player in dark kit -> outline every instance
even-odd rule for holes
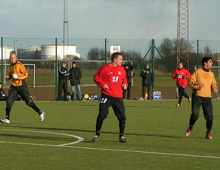
[[[117,53],[113,53],[111,57],[112,63],[106,65],[99,69],[97,73],[95,74],[94,79],[95,82],[98,87],[102,88],[101,92],[101,96],[99,108],[99,113],[97,118],[96,127],[96,133],[92,140],[92,142],[97,142],[100,135],[100,132],[104,119],[106,119],[108,115],[109,111],[109,107],[111,107],[112,105],[113,110],[119,121],[119,126],[120,130],[119,139],[120,142],[126,142],[126,140],[124,136],[125,122],[126,121],[125,110],[123,99],[123,89],[126,89],[128,86],[125,70],[123,66],[121,66],[123,61],[123,57],[121,53],[115,52]]]
[[[12,83],[10,88],[8,97],[6,103],[6,118],[0,121],[3,123],[8,124],[10,123],[10,115],[11,109],[17,96],[20,95],[27,105],[31,107],[39,114],[41,123],[44,119],[45,113],[40,110],[35,104],[33,101],[32,97],[29,95],[28,88],[26,81],[28,74],[24,66],[21,62],[17,61],[17,57],[16,54],[11,54],[10,57],[11,64],[10,65],[10,71],[8,75],[7,76],[7,80],[8,80],[12,79]]]

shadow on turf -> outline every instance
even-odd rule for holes
[[[12,134],[0,134],[1,137],[19,138],[28,139],[40,139],[47,140],[56,141],[63,140],[61,141],[66,140],[71,141],[70,138],[66,137],[66,138],[62,136],[63,137],[55,137],[41,136],[37,136],[32,134],[30,135],[26,135]]]
[[[9,126],[12,127],[27,129],[43,130],[56,131],[66,131],[81,132],[91,133],[95,134],[95,131],[91,130],[75,129],[67,129],[63,128],[65,129],[59,128],[48,128],[36,127],[32,127],[16,126]],[[141,136],[156,137],[171,138],[187,138],[184,136],[173,136],[169,135],[155,134],[148,134],[132,133],[125,133],[126,136]],[[109,132],[103,131],[100,133],[105,134],[117,134],[118,136],[118,132]]]

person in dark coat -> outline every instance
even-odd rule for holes
[[[146,89],[147,91],[147,98],[148,100],[151,99],[151,87],[154,81],[154,75],[151,69],[150,68],[149,64],[146,64],[145,68],[141,71],[140,75],[142,78],[142,96],[145,100],[146,98]]]
[[[64,90],[64,100],[67,101],[68,87],[68,80],[69,72],[66,67],[68,65],[64,62],[62,62],[61,67],[61,69],[59,71],[59,75],[58,90],[58,99],[56,100],[60,101],[61,100],[62,90]]]
[[[127,63],[124,65],[124,66],[126,73],[128,85],[127,90],[126,88],[123,92],[123,98],[125,98],[126,94],[127,91],[127,100],[130,100],[130,96],[132,83],[132,79],[134,75],[133,70],[133,66],[131,64]]]
[[[82,77],[82,75],[81,71],[77,66],[75,61],[73,62],[72,63],[72,67],[69,71],[69,78],[72,89],[73,95],[72,94],[73,99],[72,97],[73,100],[77,100],[76,90],[77,88],[78,94],[78,100],[82,101],[80,100],[82,100],[81,92],[80,81]]]
[[[6,101],[7,97],[7,96],[3,88],[3,86],[1,82],[0,84],[0,101]]]

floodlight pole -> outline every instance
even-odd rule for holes
[[[15,40],[13,41],[14,45],[14,54],[17,54],[15,46],[15,43],[19,40]]]

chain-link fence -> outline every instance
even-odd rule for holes
[[[124,54],[124,59],[131,63],[136,71],[136,75],[134,78],[134,85],[140,85],[141,81],[140,76],[136,76],[140,73],[137,69],[142,69],[146,62],[152,63],[155,59],[155,76],[161,79],[164,77],[170,78],[170,74],[169,72],[175,69],[177,60],[176,53],[176,47],[175,40],[168,39],[159,40],[155,40],[155,57],[152,61],[152,53],[150,48],[152,47],[152,40],[137,39],[132,40],[122,39],[68,39],[68,45],[64,46],[63,45],[62,39],[43,39],[21,38],[1,38],[1,48],[0,52],[1,62],[1,72],[0,77],[6,86],[10,85],[4,81],[4,78],[8,72],[9,57],[11,53],[16,53],[20,61],[24,63],[29,73],[28,82],[29,86],[42,86],[55,85],[56,83],[58,67],[62,61],[68,62],[68,69],[70,69],[72,61],[77,61],[78,66],[82,71],[83,75],[82,80],[82,85],[89,85],[93,84],[93,77],[98,68],[108,62],[110,54],[115,51],[120,51]],[[194,40],[190,40],[189,62],[189,66],[191,73],[200,63],[202,57],[207,56],[213,57],[215,70],[217,74],[219,70],[219,53],[220,41]],[[167,85],[172,85],[171,80],[163,82]]]

